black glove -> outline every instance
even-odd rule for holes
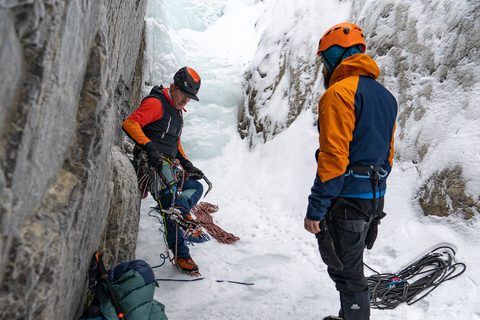
[[[202,179],[204,175],[204,173],[199,169],[194,166],[193,165],[190,161],[188,161],[183,163],[182,165],[184,170],[187,172],[188,176],[196,180]]]
[[[386,213],[382,212],[382,213],[373,219],[370,223],[370,224],[365,240],[365,246],[368,250],[372,249],[374,243],[377,237],[378,231],[378,225],[380,222],[380,220],[386,216]]]
[[[336,253],[332,238],[328,230],[327,224],[324,218],[320,223],[320,227],[321,231],[315,235],[317,239],[318,244],[321,257],[325,264],[335,270],[342,271],[344,266],[338,257]]]
[[[163,163],[163,159],[162,155],[154,144],[150,142],[142,148],[146,151],[148,155],[148,160],[151,165],[155,168],[158,173],[162,173]]]

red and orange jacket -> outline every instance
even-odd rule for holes
[[[383,196],[386,189],[386,179],[391,170],[394,152],[393,146],[397,105],[395,98],[388,90],[376,81],[380,72],[375,62],[367,54],[356,54],[343,60],[335,70],[330,80],[329,87],[322,96],[319,104],[318,123],[320,147],[317,159],[318,163],[316,179],[312,188],[307,211],[307,218],[314,221],[320,221],[325,216],[332,200],[340,196],[358,198],[373,198],[374,194],[371,179],[360,178],[347,173],[347,166],[352,164],[372,166],[381,166],[385,174],[375,197]]]
[[[138,109],[131,114],[124,122],[122,127],[124,132],[141,148],[145,147],[148,144],[153,143],[162,154],[171,159],[188,160],[184,153],[180,143],[183,124],[183,116],[182,111],[174,108],[174,104],[169,94],[169,89],[161,86],[155,86],[151,91],[149,95],[143,99]]]

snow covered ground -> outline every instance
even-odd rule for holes
[[[213,184],[213,190],[202,200],[219,206],[219,211],[213,214],[214,223],[241,239],[233,244],[223,244],[214,240],[189,247],[192,257],[199,266],[203,280],[184,282],[162,281],[154,297],[165,305],[168,319],[320,319],[329,314],[337,314],[339,306],[338,295],[319,255],[315,237],[303,229],[307,200],[316,172],[314,153],[319,144],[311,110],[303,112],[291,127],[270,141],[251,150],[236,132],[237,109],[242,97],[242,76],[255,50],[262,28],[261,24],[254,26],[259,17],[269,12],[268,1],[196,1],[196,8],[204,8],[207,13],[217,15],[218,19],[203,24],[204,28],[184,29],[174,23],[159,26],[167,29],[172,45],[159,54],[151,47],[151,70],[169,70],[170,77],[150,76],[156,81],[167,85],[176,67],[187,65],[196,69],[202,77],[202,87],[199,94],[200,102],[190,102],[185,117],[184,148],[194,164],[202,170]],[[372,310],[372,319],[446,320],[455,319],[480,320],[479,290],[480,256],[479,217],[466,221],[458,217],[441,218],[423,215],[414,198],[420,177],[413,163],[397,162],[389,179],[385,210],[388,215],[382,222],[377,241],[371,251],[366,251],[365,262],[380,273],[395,273],[437,246],[447,244],[455,247],[457,260],[466,263],[467,271],[459,277],[444,283],[422,300],[411,306],[403,304],[392,310]],[[144,259],[153,266],[161,264],[160,254],[166,251],[158,220],[148,216],[149,208],[156,203],[149,197],[142,201],[142,213],[137,249],[137,259]],[[192,280],[167,263],[154,271],[158,279]],[[161,1],[163,7],[182,7],[193,11],[189,1]],[[161,60],[172,47],[183,48],[185,54]],[[222,280],[255,283],[248,285],[216,281]],[[146,22],[151,26],[160,23],[149,16]],[[330,16],[328,24],[338,22]],[[150,0],[151,7],[157,4]]]

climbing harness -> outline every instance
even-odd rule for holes
[[[349,176],[350,175],[356,178],[370,179],[372,185],[373,193],[372,204],[373,214],[369,223],[377,218],[377,198],[383,196],[381,189],[382,179],[388,177],[388,172],[379,165],[374,166],[355,164],[349,164],[346,171],[345,176]],[[386,215],[383,211],[378,218],[378,223]]]
[[[149,191],[156,202],[159,202],[163,195],[169,190],[172,195],[176,195],[172,187],[173,182],[178,184],[177,193],[181,193],[185,177],[185,176],[190,177],[196,175],[187,173],[180,164],[177,164],[170,159],[165,157],[162,158],[169,163],[171,172],[170,172],[175,181],[169,183],[167,178],[161,173],[155,171],[157,170],[148,163],[148,156],[146,152],[142,150],[139,154],[135,156],[132,162],[136,171],[138,180],[138,186],[144,199]],[[207,191],[205,193],[204,198],[212,189],[213,185],[205,175],[201,175],[202,179],[207,183],[208,187]],[[170,198],[170,207],[173,207],[175,196]]]
[[[374,212],[376,212],[376,203],[375,199],[380,197],[383,195],[381,189],[382,179],[388,176],[388,172],[379,165],[373,166],[357,164],[349,164],[345,173],[345,177],[350,176],[350,175],[355,178],[366,179],[370,179],[372,184],[374,204]]]
[[[365,264],[366,267],[376,274],[366,278],[370,293],[370,303],[372,308],[379,309],[393,309],[403,302],[410,306],[422,299],[444,282],[456,278],[466,271],[466,265],[461,262],[455,262],[455,252],[450,246],[440,246],[426,254],[421,258],[395,274],[386,273],[381,274]]]

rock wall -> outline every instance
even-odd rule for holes
[[[0,72],[2,79],[0,90],[0,269],[0,319],[75,319],[83,306],[87,281],[87,271],[91,256],[99,247],[107,250],[106,262],[108,267],[126,260],[133,259],[138,228],[140,196],[136,188],[136,177],[123,148],[121,125],[124,119],[138,104],[141,90],[144,26],[146,0],[125,1],[107,0],[86,1],[82,0],[1,0],[0,5]]]

